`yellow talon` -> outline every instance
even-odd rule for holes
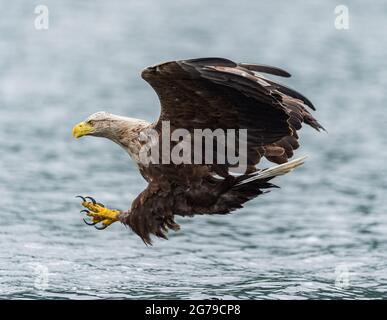
[[[106,219],[101,222],[103,226],[109,226],[111,224],[115,222],[116,221],[114,221],[110,219]]]
[[[100,222],[102,226],[101,228],[95,227],[98,229],[103,229],[107,227],[118,220],[118,216],[121,212],[118,210],[110,209],[106,208],[99,204],[97,204],[92,198],[88,197],[86,198],[93,200],[92,202],[87,201],[82,196],[83,201],[80,204],[89,210],[84,210],[87,216],[91,217],[91,223],[85,222],[90,225],[95,225]]]
[[[90,210],[89,216],[95,217],[108,219],[117,220],[116,218],[119,213],[119,211],[117,210],[105,208],[97,204],[93,204],[92,202],[88,202],[84,201],[86,202],[82,202],[82,206],[83,206],[89,210]]]

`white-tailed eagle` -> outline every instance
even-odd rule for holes
[[[324,129],[310,113],[307,108],[315,109],[309,100],[295,90],[264,77],[262,73],[285,77],[290,77],[289,73],[279,68],[263,65],[238,63],[222,58],[203,58],[168,62],[145,68],[141,75],[155,90],[160,100],[161,110],[159,119],[154,123],[132,118],[118,116],[104,112],[97,112],[73,128],[73,136],[77,138],[88,135],[108,138],[121,146],[135,162],[148,185],[133,202],[129,210],[114,210],[106,208],[91,197],[81,197],[84,211],[91,219],[88,223],[102,230],[114,222],[119,221],[128,226],[147,244],[151,244],[151,234],[165,239],[168,229],[178,230],[179,226],[174,220],[174,215],[187,216],[207,214],[227,214],[242,207],[244,203],[263,193],[267,189],[276,187],[268,181],[276,176],[284,174],[303,163],[304,158],[288,161],[299,146],[298,139],[298,131],[304,123],[317,130]],[[150,129],[158,133],[159,141],[171,138],[162,135],[162,121],[168,121],[171,130],[183,128],[191,134],[197,129],[247,130],[246,154],[246,170],[244,174],[236,174],[231,171],[235,166],[226,161],[222,163],[182,163],[178,164],[150,163],[146,165],[140,161],[140,151],[144,143],[140,135]],[[263,157],[277,165],[267,169],[256,169],[257,165]],[[177,145],[178,141],[171,144],[170,148]]]

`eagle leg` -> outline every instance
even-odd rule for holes
[[[101,203],[97,203],[92,197],[88,197],[76,196],[82,200],[81,205],[88,210],[83,210],[80,212],[86,214],[86,216],[91,217],[91,221],[83,220],[87,225],[95,226],[96,229],[101,230],[106,228],[113,223],[119,220],[118,217],[121,212],[118,210],[105,208]],[[96,225],[100,223],[100,226]]]

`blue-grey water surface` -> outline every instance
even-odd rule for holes
[[[35,30],[35,8],[41,1],[1,1],[0,41],[0,298],[47,299],[131,298],[248,299],[387,298],[387,168],[386,100],[387,76],[387,2],[349,1],[349,30],[337,30],[334,25],[336,1],[261,1],[189,0],[71,1],[45,0],[49,10],[49,30]],[[162,61],[203,56],[223,56],[239,61],[277,65],[290,71],[294,78],[282,80],[308,96],[318,108],[315,115],[327,129],[329,133],[318,133],[309,128],[303,130],[299,155],[309,154],[309,158],[302,168],[275,181],[282,188],[249,202],[246,207],[231,215],[178,218],[183,230],[171,234],[168,241],[156,240],[153,247],[146,247],[136,235],[118,223],[103,231],[94,230],[82,222],[77,194],[91,195],[111,207],[126,208],[146,185],[126,154],[110,141],[97,138],[71,139],[71,127],[92,113],[101,110],[153,121],[159,114],[158,101],[153,91],[138,75],[143,67]]]

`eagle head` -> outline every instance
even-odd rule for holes
[[[115,116],[109,113],[104,111],[100,111],[89,116],[86,120],[79,123],[73,127],[72,132],[73,137],[77,139],[83,136],[89,135],[93,136],[108,137],[111,132],[111,124],[115,117]]]
[[[79,123],[73,127],[72,132],[73,137],[77,139],[83,136],[93,136],[106,138],[118,144],[127,150],[132,144],[137,141],[139,132],[150,125],[147,121],[133,118],[115,115],[104,111],[100,111],[91,115],[85,120]]]

